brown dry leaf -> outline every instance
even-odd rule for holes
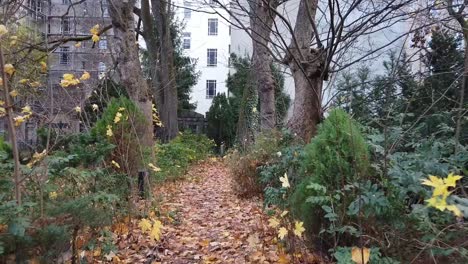
[[[283,253],[280,253],[279,256],[278,263],[281,264],[286,264],[290,263],[290,259],[288,255]]]
[[[351,253],[352,259],[355,263],[360,264],[366,264],[369,262],[370,254],[370,249],[365,247],[363,248],[353,247]]]

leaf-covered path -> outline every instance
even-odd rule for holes
[[[184,264],[191,263],[273,263],[284,262],[285,256],[278,255],[277,246],[273,243],[275,235],[267,226],[267,217],[263,214],[261,201],[239,199],[232,190],[231,183],[227,170],[222,163],[210,161],[196,166],[191,170],[187,180],[167,186],[158,194],[165,199],[162,204],[164,210],[175,219],[171,224],[165,226],[162,242],[159,247],[159,253],[156,258],[156,262]]]

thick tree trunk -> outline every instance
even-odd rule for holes
[[[142,129],[137,130],[140,146],[150,147],[153,143],[152,104],[148,86],[144,78],[139,58],[138,47],[136,41],[134,25],[135,26],[133,10],[136,0],[116,0],[114,1],[109,1],[110,13],[112,21],[114,37],[113,41],[115,50],[114,50],[120,81],[127,91],[131,100],[134,101],[144,115],[146,121]]]
[[[272,58],[269,49],[270,38],[273,22],[276,15],[269,9],[271,8],[275,9],[278,5],[276,0],[256,0],[251,5],[251,13],[250,22],[252,29],[253,43],[252,70],[257,86],[260,104],[260,125],[262,130],[269,130],[275,128],[276,124],[275,93],[275,81],[273,76],[271,67],[272,63]]]
[[[156,29],[158,34],[160,51],[159,54],[158,81],[160,85],[155,94],[158,99],[159,104],[157,105],[161,120],[163,124],[162,133],[162,141],[168,141],[177,136],[178,132],[178,116],[177,111],[178,107],[177,88],[175,80],[174,55],[174,49],[171,36],[169,7],[168,3],[161,0],[151,0],[154,19],[156,25]]]
[[[293,105],[293,114],[287,125],[290,130],[301,138],[307,143],[316,132],[316,128],[322,117],[322,110],[321,106],[322,98],[322,89],[323,81],[326,77],[325,60],[325,55],[323,49],[311,49],[310,44],[314,35],[311,19],[315,19],[315,15],[318,7],[318,0],[302,0],[300,3],[294,30],[294,38],[291,42],[287,56],[285,61],[291,69],[295,84],[295,97]]]

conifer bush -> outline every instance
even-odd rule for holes
[[[302,179],[296,187],[290,201],[292,212],[299,218],[304,221],[310,236],[318,235],[320,228],[327,225],[323,221],[333,221],[338,218],[345,222],[347,207],[355,197],[352,185],[367,178],[370,168],[368,148],[357,124],[347,113],[339,109],[334,109],[319,127],[316,135],[309,144],[305,146],[301,166]]]

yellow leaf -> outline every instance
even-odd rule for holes
[[[56,192],[54,191],[49,193],[49,197],[51,200],[55,200],[57,197],[58,196]]]
[[[45,73],[47,70],[47,66],[46,62],[42,61],[40,62],[41,68],[41,72]]]
[[[444,180],[445,185],[449,187],[454,187],[456,186],[456,182],[462,178],[463,177],[459,175],[455,175],[452,173],[450,173]]]
[[[80,113],[81,113],[81,107],[79,106],[77,106],[74,108],[75,112]]]
[[[113,136],[113,132],[111,127],[109,124],[107,127],[106,134],[108,137],[112,137]]]
[[[287,215],[288,213],[288,211],[286,210],[282,212],[280,216],[283,217]]]
[[[120,165],[115,161],[113,160],[111,161],[112,165],[113,165],[117,168],[120,169],[121,168]]]
[[[148,164],[148,165],[150,169],[154,171],[155,172],[159,172],[162,170],[160,168],[151,163]]]
[[[285,227],[281,227],[278,231],[278,238],[283,239],[284,239],[284,238],[287,234],[288,232],[286,228]]]
[[[152,225],[150,220],[144,218],[142,219],[141,219],[138,225],[142,231],[143,232],[145,232],[151,230]]]
[[[151,239],[158,241],[160,240],[161,230],[162,226],[163,227],[162,223],[158,220],[156,220],[155,222],[154,220],[153,226],[149,235]]]
[[[282,187],[285,188],[289,188],[290,186],[287,174],[285,172],[284,176],[279,178],[282,184]]]
[[[67,81],[73,81],[71,80],[75,79],[74,75],[69,73],[65,73],[64,75],[63,73],[63,79]]]
[[[277,218],[273,217],[274,218],[271,218],[268,220],[269,224],[270,227],[275,228],[279,226],[280,224],[280,223]]]
[[[0,86],[3,86],[3,78],[0,78]]]
[[[5,74],[6,73],[10,75],[12,75],[15,71],[15,69],[13,65],[11,64],[5,64],[4,67]]]
[[[114,119],[114,123],[117,124],[119,122],[120,122],[122,115],[122,113],[118,112],[117,112]]]
[[[4,117],[6,114],[6,109],[4,107],[0,107],[0,117]]]
[[[89,72],[85,71],[82,75],[80,79],[81,80],[86,80],[90,79],[90,75]]]
[[[94,42],[98,42],[100,39],[98,35],[93,35],[92,38],[93,43]]]
[[[15,97],[19,95],[18,94],[17,90],[11,90],[13,91],[9,91],[11,92],[9,93],[11,97]]]
[[[303,232],[305,231],[305,228],[303,226],[303,222],[294,221],[296,222],[295,223],[294,234],[299,237],[301,237]]]
[[[8,33],[8,29],[4,26],[6,25],[0,24],[0,37]]]
[[[124,111],[126,109],[123,107],[119,107],[118,110],[118,112]]]
[[[41,83],[37,81],[30,83],[30,85],[32,88],[36,88],[41,86]]]
[[[94,35],[97,35],[99,32],[99,26],[100,28],[99,24],[94,25],[90,30],[90,33]]]
[[[365,247],[363,248],[353,247],[351,252],[351,256],[353,261],[358,264],[365,264],[369,262],[370,254],[370,249]]]
[[[101,248],[99,247],[95,249],[93,253],[94,258],[95,257],[99,257],[101,254]]]
[[[26,117],[24,116],[18,116],[14,118],[15,124],[15,126],[19,126],[24,122],[26,121]]]
[[[74,46],[77,48],[80,48],[81,46],[81,42],[77,42]]]
[[[3,106],[5,103],[3,100],[0,100],[0,106]]]
[[[455,216],[460,217],[462,216],[462,213],[460,209],[455,205],[450,205],[446,206],[446,209],[452,212]]]
[[[23,79],[19,80],[19,83],[21,84],[25,84],[30,81],[29,80],[29,79]]]

